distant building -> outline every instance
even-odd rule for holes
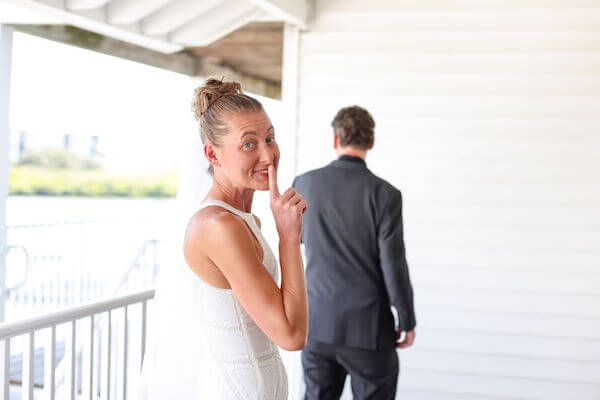
[[[64,134],[45,133],[22,131],[15,131],[11,133],[10,142],[10,147],[9,158],[12,163],[18,162],[24,155],[30,152],[34,152],[49,148],[60,148],[68,150],[72,152],[79,157],[97,160],[104,157],[101,150],[99,136],[95,135],[85,135],[68,133]]]

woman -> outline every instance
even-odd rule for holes
[[[210,79],[194,93],[193,110],[200,123],[200,133],[213,182],[204,201],[196,206],[196,211],[189,221],[183,243],[183,251],[188,271],[167,272],[171,277],[170,290],[157,290],[158,334],[147,352],[142,380],[142,397],[148,399],[287,399],[287,377],[276,346],[289,350],[298,350],[304,346],[307,330],[307,300],[300,246],[303,213],[308,205],[302,196],[291,188],[281,195],[277,186],[276,172],[279,159],[279,150],[272,125],[261,104],[255,99],[242,93],[239,83]],[[260,232],[260,222],[251,212],[254,190],[270,190],[270,203],[279,236],[279,252],[281,267],[281,285],[277,284],[280,272],[274,255]]]

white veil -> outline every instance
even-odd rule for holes
[[[211,187],[213,180],[207,169],[209,165],[202,151],[202,144],[198,134],[187,139],[183,154],[173,227],[173,231],[168,235],[172,239],[167,252],[172,260],[162,265],[157,279],[155,299],[150,303],[149,312],[148,337],[138,395],[139,400],[188,399],[197,394],[198,376],[198,366],[202,365],[202,353],[197,334],[201,329],[199,311],[193,307],[194,299],[193,285],[197,278],[187,265],[183,255],[183,241],[189,220],[207,194]]]

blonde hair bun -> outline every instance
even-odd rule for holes
[[[220,79],[210,78],[201,86],[195,89],[192,104],[192,110],[196,119],[200,121],[204,114],[216,101],[225,96],[242,94],[242,91],[240,83],[233,81],[224,81],[224,77]]]

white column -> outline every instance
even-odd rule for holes
[[[11,62],[13,28],[9,26],[0,24],[0,254],[4,253],[6,245],[6,204],[8,195],[9,151],[9,113]],[[5,298],[4,294],[5,282],[5,257],[0,257],[0,322],[4,320],[4,311]]]
[[[298,86],[299,78],[298,74],[300,33],[298,27],[287,23],[284,28],[282,67],[282,99],[285,125],[283,132],[278,133],[278,141],[281,143],[281,147],[286,146],[286,154],[282,154],[278,177],[281,189],[291,184],[297,173],[297,139],[298,123],[297,119],[298,111]],[[295,400],[303,398],[304,390],[300,355],[301,351],[288,352],[281,349],[281,354],[288,376],[288,384],[289,400]]]
[[[8,119],[9,113],[9,98],[11,61],[12,49],[12,27],[0,24],[0,254],[2,254],[6,246],[6,202],[8,194],[8,166],[9,123]],[[6,390],[8,359],[10,356],[10,342],[0,342],[0,382],[2,382],[5,390],[0,390],[0,399],[4,400],[8,400],[8,391]],[[4,310],[5,298],[4,294],[5,282],[5,257],[0,257],[0,322],[4,321]]]
[[[300,32],[297,26],[286,24],[284,28],[283,45],[282,70],[282,99],[285,124],[284,137],[280,134],[278,138],[280,142],[284,141],[287,146],[292,150],[286,157],[282,157],[282,164],[279,169],[279,180],[289,185],[297,173],[297,134],[298,128],[297,124],[298,106],[299,56]]]

